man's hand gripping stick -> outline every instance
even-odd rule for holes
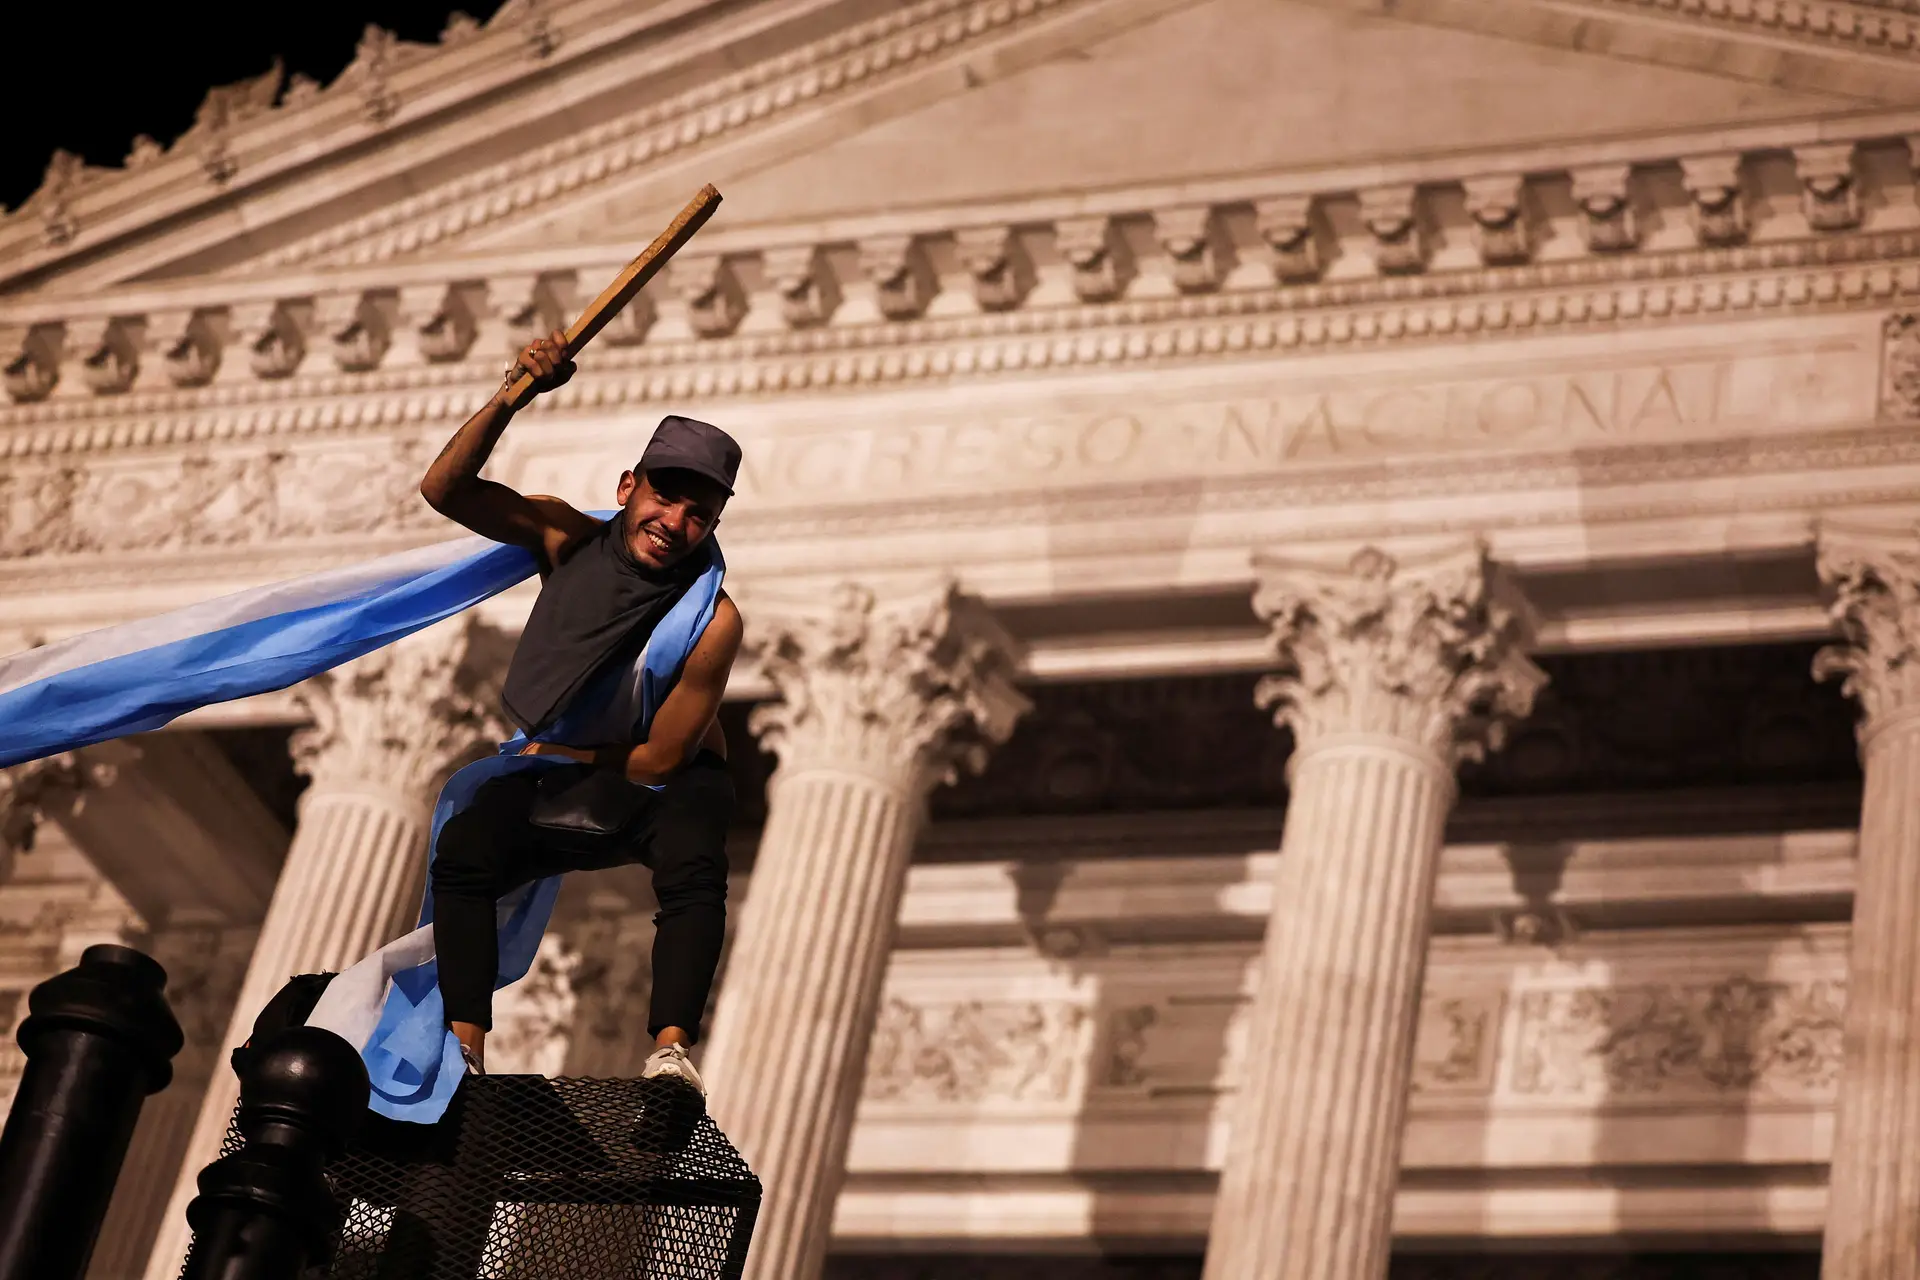
[[[705,185],[651,244],[633,259],[565,331],[564,357],[571,361],[597,333],[615,317],[712,216],[723,199],[715,186]],[[508,408],[517,410],[525,406],[535,395],[535,375],[523,371],[508,384],[503,398]]]

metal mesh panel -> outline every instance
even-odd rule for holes
[[[761,1191],[758,1180],[706,1114],[700,1096],[676,1080],[603,1080],[499,1075],[466,1079],[443,1121],[430,1127],[369,1117],[354,1147],[327,1169],[345,1220],[332,1257],[309,1270],[304,1280],[725,1280],[741,1276]],[[241,1138],[233,1127],[221,1154],[238,1149]]]

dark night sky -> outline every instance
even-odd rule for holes
[[[119,166],[137,134],[149,134],[165,146],[187,129],[208,88],[265,73],[278,55],[288,67],[327,85],[350,62],[363,28],[370,22],[395,31],[405,40],[436,40],[451,12],[463,11],[484,22],[500,7],[501,0],[430,3],[419,0],[284,0],[159,4],[128,0],[42,0],[10,8],[4,25],[12,65],[0,73],[0,107],[9,126],[0,156],[0,205],[14,209],[38,187],[54,149],[65,148],[96,164]]]

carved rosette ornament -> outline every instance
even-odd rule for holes
[[[1451,767],[1499,746],[1509,723],[1527,715],[1547,676],[1524,653],[1532,638],[1532,614],[1505,572],[1489,561],[1482,543],[1405,562],[1371,546],[1356,553],[1343,571],[1267,555],[1256,559],[1255,613],[1269,625],[1271,643],[1291,669],[1259,681],[1255,698],[1293,731],[1300,754],[1331,737],[1347,734],[1383,735],[1419,745]]]
[[[831,590],[818,607],[757,608],[744,652],[781,693],[781,700],[754,709],[748,725],[781,763],[775,779],[816,768],[857,772],[894,782],[914,796],[956,778],[961,769],[978,772],[992,746],[1004,741],[1031,703],[1012,683],[1018,647],[980,603],[951,584],[882,602],[866,585],[845,583]]]

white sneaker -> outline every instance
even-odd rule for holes
[[[644,1081],[664,1077],[674,1077],[691,1087],[704,1098],[706,1091],[704,1084],[683,1046],[677,1043],[657,1047],[644,1064],[641,1077]]]

